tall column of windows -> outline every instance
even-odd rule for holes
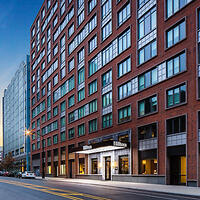
[[[138,14],[137,16],[138,22],[138,65],[140,65],[144,63],[152,58],[157,55],[157,15],[156,4],[156,0],[146,1],[141,4],[139,0],[138,7]],[[144,10],[144,3],[145,5],[146,10],[145,8]]]
[[[103,41],[109,37],[112,33],[112,1],[110,0],[101,0],[101,36],[102,41]]]

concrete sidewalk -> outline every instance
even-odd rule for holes
[[[50,181],[56,181],[69,183],[88,184],[97,185],[102,186],[115,187],[127,189],[132,189],[149,191],[156,192],[162,192],[170,194],[187,195],[197,196],[200,197],[200,188],[194,187],[181,186],[167,185],[152,184],[140,183],[127,182],[113,181],[101,181],[97,180],[81,179],[60,178],[58,178],[46,177],[45,180]]]

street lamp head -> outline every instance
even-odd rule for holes
[[[30,130],[28,129],[25,130],[25,135],[31,135],[32,134]]]

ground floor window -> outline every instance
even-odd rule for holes
[[[60,175],[65,175],[66,173],[66,168],[65,161],[61,161],[60,170]]]
[[[47,171],[48,174],[51,174],[51,164],[48,164]]]
[[[124,155],[126,156],[119,156],[119,174],[128,174],[129,172],[128,155]]]
[[[150,175],[157,174],[157,149],[152,149],[154,150],[139,151],[139,174]]]
[[[83,158],[79,158],[79,174],[85,174],[85,159]]]
[[[140,174],[157,174],[157,159],[148,159],[144,160],[141,160],[141,165]]]
[[[99,159],[95,158],[91,160],[92,162],[92,174],[98,174],[98,160]]]

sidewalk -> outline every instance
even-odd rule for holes
[[[87,184],[98,185],[102,186],[115,187],[129,189],[133,189],[149,191],[156,192],[162,192],[170,194],[186,195],[199,196],[200,198],[200,188],[194,187],[181,186],[167,185],[152,184],[140,183],[127,182],[111,181],[101,181],[97,180],[81,179],[60,178],[58,178],[46,177],[45,180],[50,181],[55,181],[72,183]]]

